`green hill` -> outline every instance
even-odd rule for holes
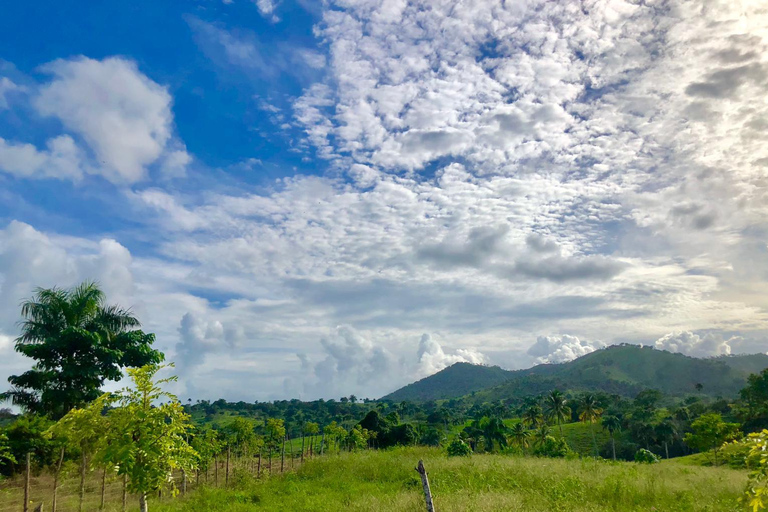
[[[618,345],[599,350],[566,363],[538,365],[526,370],[508,371],[498,368],[459,363],[383,397],[384,400],[400,401],[404,400],[417,401],[454,398],[473,393],[473,401],[479,402],[522,397],[541,393],[552,389],[601,391],[632,397],[643,389],[653,388],[670,395],[683,395],[699,393],[711,396],[734,397],[745,384],[748,375],[768,367],[768,357],[764,354],[730,356],[702,359],[635,345]],[[697,383],[703,385],[701,392],[696,389]]]
[[[467,363],[457,363],[428,377],[408,385],[382,398],[382,400],[389,400],[397,402],[404,401],[424,401],[436,399],[447,399],[461,396],[502,383],[508,379],[510,372],[497,366],[492,367]]]

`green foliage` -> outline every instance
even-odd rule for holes
[[[748,382],[746,387],[740,391],[740,396],[745,405],[745,409],[742,414],[747,427],[755,426],[768,427],[768,367],[761,372],[762,373],[750,375]]]
[[[13,458],[17,461],[23,461],[27,453],[31,451],[36,461],[41,465],[47,465],[51,463],[56,446],[47,433],[53,422],[45,417],[37,415],[24,415],[17,418],[15,422],[5,429],[4,434],[7,439],[7,446]],[[7,474],[10,467],[6,465],[1,468]]]
[[[427,427],[421,435],[419,439],[419,444],[427,446],[437,447],[442,446],[446,439],[444,432],[440,429],[433,427]]]
[[[226,444],[231,447],[237,456],[247,456],[255,452],[264,442],[256,436],[253,423],[245,418],[237,417],[232,420],[224,429]]]
[[[220,438],[219,433],[211,429],[206,429],[205,431],[197,433],[194,437],[191,444],[192,448],[198,453],[198,463],[199,467],[203,472],[207,471],[213,458],[221,451],[223,444]]]
[[[685,443],[692,448],[700,451],[713,450],[715,459],[715,465],[718,465],[718,453],[723,444],[728,441],[735,439],[739,433],[739,429],[737,424],[724,422],[720,414],[714,413],[709,413],[703,415],[691,423],[691,427],[693,431],[685,434],[684,439]]]
[[[447,454],[452,457],[459,456],[471,456],[472,452],[471,448],[464,442],[460,439],[456,438],[448,445],[447,450]]]
[[[746,492],[743,502],[754,512],[759,510],[768,508],[768,430],[761,431],[763,432],[750,434],[746,442],[750,447],[749,457],[755,458],[755,467],[749,476]]]
[[[10,463],[13,464],[18,463],[12,452],[9,445],[8,437],[4,434],[0,432],[0,467]]]
[[[267,420],[265,428],[264,443],[267,449],[271,452],[276,451],[281,447],[286,435],[286,431],[283,419],[269,418]]]
[[[571,453],[572,453],[565,439],[548,436],[537,443],[533,451],[534,455],[543,457],[560,458],[566,457]]]
[[[568,402],[563,393],[555,389],[550,392],[545,398],[544,403],[544,409],[546,417],[549,421],[554,421],[559,427],[561,436],[562,438],[562,424],[564,423],[570,418],[571,410],[567,403]]]
[[[529,443],[530,432],[526,429],[525,425],[521,422],[516,422],[512,427],[510,431],[510,437],[513,444],[522,450],[528,447]]]
[[[108,412],[109,430],[109,445],[106,449],[106,458],[116,462],[119,474],[128,475],[128,490],[145,498],[148,493],[158,490],[168,483],[174,470],[190,470],[196,467],[198,455],[185,440],[191,429],[188,416],[175,396],[162,390],[161,385],[177,380],[173,377],[155,381],[156,375],[164,366],[149,365],[136,369],[129,369],[128,373],[133,382],[133,387],[124,388],[115,399],[117,407]]]
[[[650,464],[657,463],[660,461],[659,457],[647,449],[641,448],[635,454],[635,462],[642,463]]]
[[[2,400],[9,399],[28,412],[48,415],[55,419],[63,417],[70,409],[82,406],[96,399],[101,393],[100,388],[106,380],[118,380],[122,377],[121,368],[160,362],[164,358],[161,352],[151,349],[155,336],[138,330],[139,321],[126,310],[105,304],[105,296],[95,283],[87,282],[71,289],[37,289],[34,297],[22,304],[21,336],[16,340],[15,351],[35,360],[33,368],[22,374],[12,376],[8,379],[13,388],[0,396]]]

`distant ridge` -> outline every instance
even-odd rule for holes
[[[465,363],[457,363],[434,374],[397,390],[383,397],[382,400],[401,401],[422,401],[457,398],[472,394],[472,401],[480,402],[522,397],[558,388],[562,390],[593,390],[634,397],[641,389],[654,388],[671,395],[684,395],[698,393],[713,396],[733,397],[743,388],[749,375],[768,367],[768,355],[761,354],[725,356],[703,359],[635,345],[624,344],[611,346],[591,353],[566,363],[538,365],[528,369],[512,371],[499,368]],[[702,384],[701,392],[696,389],[696,384]]]

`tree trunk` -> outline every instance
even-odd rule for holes
[[[294,453],[292,447],[292,437],[287,438],[289,442],[290,460],[290,466],[292,470],[294,466]]]
[[[105,502],[106,482],[107,470],[105,466],[102,471],[101,494],[100,505],[99,510],[103,510],[104,508]]]
[[[141,512],[148,512],[148,504],[146,494],[141,494],[139,499],[140,511]]]
[[[123,474],[122,485],[122,512],[126,512],[127,506],[127,474]]]
[[[665,454],[667,459],[669,459],[668,442],[666,441],[664,441]]]
[[[612,451],[613,460],[616,461],[616,460],[615,439],[613,435],[611,435]]]
[[[59,459],[57,464],[56,471],[54,478],[53,488],[52,505],[52,511],[55,512],[57,511],[57,498],[60,474],[65,452],[65,448],[63,446],[60,451]]]
[[[261,450],[258,455],[257,475],[257,478],[260,478],[261,476],[262,460],[262,455]]]
[[[31,453],[27,451],[26,456],[25,481],[24,488],[24,498],[23,511],[28,512],[29,500],[30,489],[31,469]]]
[[[322,456],[324,452],[325,436],[325,432],[323,432],[322,435],[320,449],[320,455]]]
[[[427,474],[422,460],[419,460],[416,470],[420,475],[424,492],[427,512],[435,512],[435,510],[433,502]]]
[[[186,471],[183,469],[181,470],[182,474],[182,480],[181,493],[183,497],[186,494],[187,486],[187,478]]]
[[[561,439],[564,438],[563,432],[562,425],[561,421],[558,418],[558,425],[560,433]]]
[[[215,464],[215,486],[218,487],[219,483],[219,470],[218,455],[214,458]]]
[[[87,460],[85,452],[83,452],[81,460],[80,471],[80,477],[79,500],[79,504],[78,508],[79,512],[82,512],[83,508],[83,504],[85,491],[85,481]]]

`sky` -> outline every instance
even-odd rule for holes
[[[19,303],[38,287],[71,286],[87,279],[99,281],[111,302],[130,307],[176,367],[181,398],[259,401],[289,398],[377,397],[459,361],[523,368],[542,362],[564,362],[610,344],[636,343],[700,357],[768,351],[768,5],[762,0],[472,0],[216,0],[105,2],[61,0],[5,4],[0,26],[0,381],[31,366],[12,349],[20,318]]]

